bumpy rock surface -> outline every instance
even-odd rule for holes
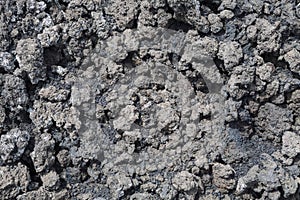
[[[56,200],[75,199],[98,200],[123,199],[171,200],[176,199],[225,199],[296,200],[300,198],[300,1],[293,0],[125,0],[0,0],[0,199],[13,199],[22,200],[33,199]]]

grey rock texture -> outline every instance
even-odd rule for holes
[[[1,158],[0,165],[11,163],[18,161],[24,152],[28,144],[30,137],[29,133],[26,131],[22,131],[16,128],[3,135],[2,134],[0,139],[1,143],[1,148],[0,152]]]
[[[2,198],[5,199],[13,199],[17,197],[19,195],[23,193],[28,191],[28,186],[30,181],[30,177],[29,173],[28,168],[20,163],[18,163],[14,166],[2,167],[3,166],[0,167],[1,171],[0,176],[1,179],[0,184],[0,193]]]
[[[268,200],[300,200],[300,5],[299,0],[125,0],[0,0],[0,199],[89,200],[145,200],[175,200],[179,199],[198,200],[218,199],[247,200],[253,199]]]

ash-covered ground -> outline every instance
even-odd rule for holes
[[[203,200],[248,200],[253,199],[296,200],[300,198],[300,0],[90,0],[0,0],[0,199],[35,200],[66,200],[111,200],[115,199],[146,200],[172,199]]]

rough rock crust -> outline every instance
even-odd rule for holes
[[[43,199],[47,200],[82,199],[106,200],[111,199],[202,199],[258,199],[263,200],[300,199],[300,1],[293,0],[115,0],[0,0],[0,199]]]

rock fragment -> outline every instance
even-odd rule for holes
[[[256,69],[256,73],[261,80],[264,81],[271,82],[271,81],[273,77],[274,76],[272,76],[275,69],[275,66],[271,63],[266,63],[262,65],[257,67]]]
[[[13,55],[7,52],[0,52],[0,68],[1,68],[8,72],[12,72],[15,68],[14,59]]]
[[[43,182],[43,187],[44,185],[45,189],[50,191],[57,190],[60,188],[60,182],[59,178],[60,179],[59,175],[55,172],[54,171],[50,171],[50,172],[42,176],[41,178]]]
[[[17,110],[24,109],[28,102],[28,96],[26,86],[24,80],[16,76],[12,75],[5,75],[4,78],[4,82],[3,89],[1,95],[4,99],[5,103],[8,105],[10,110]]]
[[[39,95],[43,98],[47,99],[51,101],[55,101],[60,102],[58,101],[63,101],[67,100],[68,96],[70,93],[70,91],[65,89],[59,89],[54,86],[48,86],[50,87],[43,88],[39,91]]]
[[[219,10],[228,9],[233,10],[237,5],[237,1],[235,0],[223,0],[220,2],[222,2],[218,9]]]
[[[20,163],[18,163],[18,164],[14,166],[0,167],[0,195],[2,199],[13,199],[15,198],[21,193],[27,192],[27,188],[29,184],[30,180],[29,170],[28,170],[26,166],[25,166]]]
[[[257,45],[258,51],[259,49],[261,53],[269,53],[276,52],[280,47],[280,43],[279,41],[281,37],[281,34],[277,31],[277,27],[279,24],[280,23],[272,24],[268,21],[264,19],[258,19],[256,22],[256,27],[258,28]]]
[[[238,65],[241,60],[243,57],[243,53],[239,43],[235,42],[221,42],[220,44],[218,56],[220,59],[224,60],[224,64],[227,70],[231,70],[234,66]]]
[[[282,139],[282,149],[281,151],[283,155],[286,155],[292,158],[296,157],[300,152],[300,136],[293,132],[287,131],[283,134]]]
[[[41,80],[45,80],[46,74],[46,67],[43,63],[43,50],[41,47],[39,42],[35,39],[24,39],[19,41],[17,45],[16,50],[17,55],[16,58],[19,63],[21,73],[23,71],[27,73],[29,78],[30,78],[31,83],[36,84]]]
[[[284,197],[286,198],[296,193],[298,186],[297,181],[288,173],[283,169],[281,165],[274,161],[270,155],[266,154],[263,154],[260,156],[261,160],[261,164],[253,166],[248,172],[247,174],[239,179],[237,185],[237,193],[241,193],[247,189],[250,189],[265,196],[268,196],[268,198],[275,197],[278,199],[281,196],[273,192],[277,191],[278,186],[283,188]]]
[[[176,190],[182,191],[186,193],[188,197],[192,199],[195,198],[198,192],[202,192],[203,188],[203,185],[200,179],[194,175],[186,171],[182,171],[178,173],[172,178],[172,183]]]
[[[215,14],[209,14],[208,16],[208,20],[211,26],[211,32],[216,33],[217,33],[222,30],[223,26],[223,23],[222,23],[220,18]]]
[[[116,1],[111,1],[111,6],[105,8],[106,13],[112,15],[116,21],[117,25],[119,29],[124,30],[125,28],[129,28],[134,26],[134,21],[138,13],[138,6],[137,2],[133,0],[130,0],[125,2],[121,1],[120,2]]]
[[[213,166],[212,170],[213,172],[213,181],[214,183],[220,190],[225,191],[233,190],[235,187],[236,181],[234,175],[235,177],[235,173],[233,169],[233,168],[228,165],[224,165],[219,163],[215,163]]]
[[[293,49],[284,55],[284,59],[289,63],[289,66],[292,72],[299,74],[300,74],[300,51],[295,49]]]
[[[291,128],[291,124],[293,121],[293,116],[292,112],[288,109],[282,108],[271,103],[266,103],[266,104],[260,107],[256,121],[257,127],[262,137],[267,139],[276,139],[276,137],[278,141],[279,138],[283,133]]]
[[[16,128],[11,130],[7,133],[3,135],[1,135],[0,141],[1,145],[0,150],[0,165],[9,164],[11,164],[19,160],[22,155],[24,152],[28,144],[30,137],[29,133],[26,131],[21,131],[20,129]]]
[[[39,138],[38,142],[37,142],[33,151],[30,155],[33,161],[33,162],[36,172],[45,172],[49,171],[49,168],[55,163],[55,159],[54,152],[55,142],[52,138],[50,134],[42,134]]]

